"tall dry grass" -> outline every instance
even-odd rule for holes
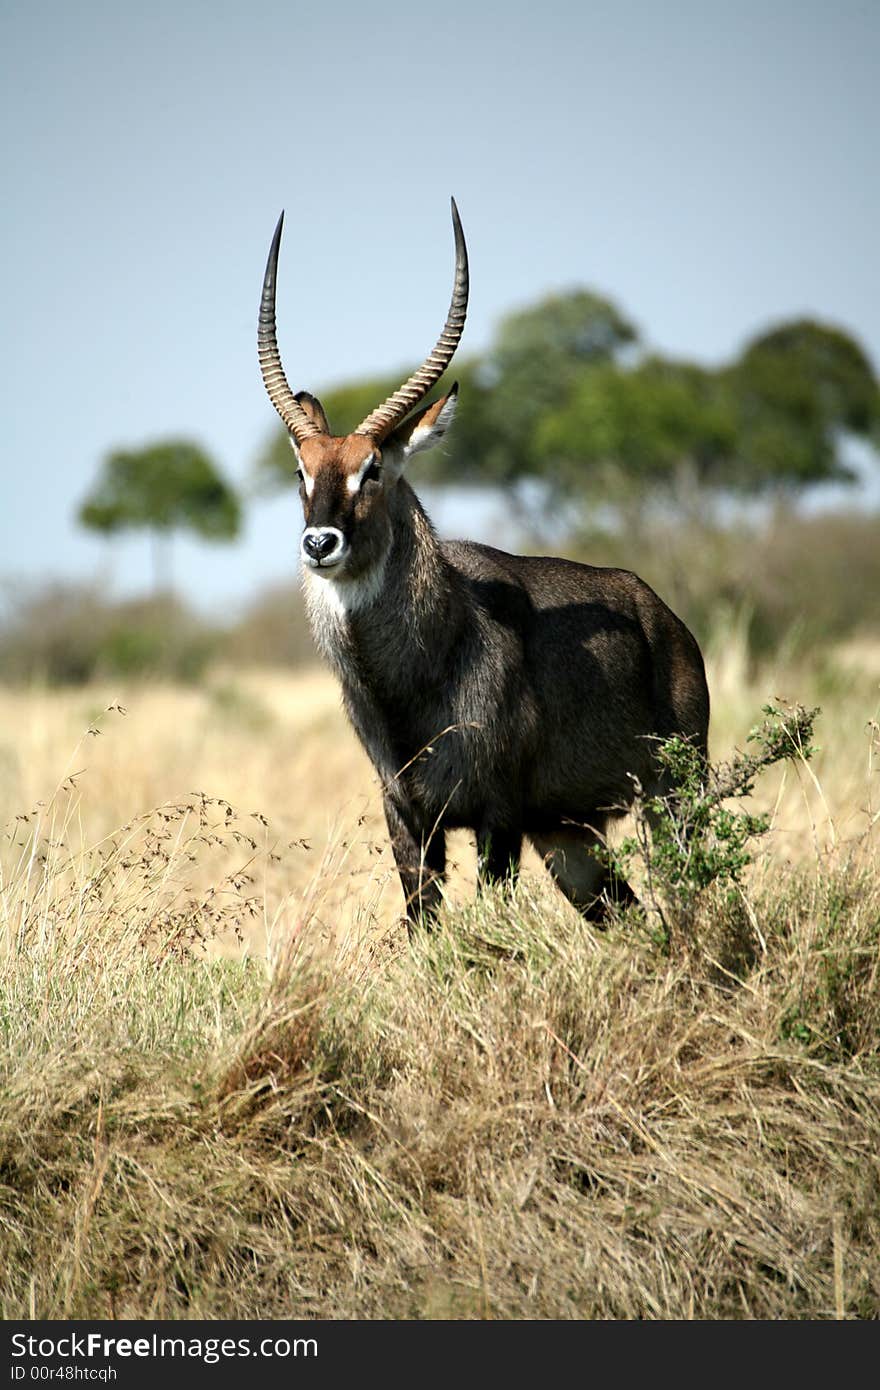
[[[533,862],[516,893],[472,899],[472,849],[461,839],[443,927],[409,944],[371,772],[343,721],[332,682],[322,674],[217,673],[202,690],[144,687],[0,693],[0,795],[5,826],[0,887],[0,1313],[6,1317],[729,1317],[876,1316],[880,1310],[880,993],[880,879],[876,856],[879,648],[864,641],[792,667],[754,673],[734,632],[710,646],[714,756],[743,740],[768,696],[823,704],[817,760],[767,779],[756,799],[774,812],[774,828],[739,897],[708,896],[680,950],[659,945],[636,913],[598,934],[566,905]]]
[[[343,715],[334,678],[318,667],[293,674],[272,668],[217,671],[202,687],[101,683],[80,689],[0,689],[0,820],[36,812],[28,827],[43,823],[75,853],[102,842],[133,820],[165,805],[186,805],[202,796],[221,797],[242,813],[243,826],[265,852],[259,860],[260,888],[267,904],[262,926],[249,928],[247,939],[262,951],[265,920],[287,921],[291,900],[314,882],[324,896],[324,910],[317,915],[334,935],[369,916],[371,930],[391,929],[403,911],[373,772]],[[743,628],[720,627],[706,648],[712,702],[711,753],[717,760],[743,744],[765,701],[779,697],[823,708],[817,727],[818,754],[809,766],[787,766],[756,788],[756,807],[773,813],[772,843],[777,862],[817,861],[826,851],[860,841],[875,822],[879,807],[877,726],[880,715],[880,641],[864,638],[793,663],[784,651],[755,672]],[[453,836],[451,899],[463,900],[474,890],[474,854],[466,835]],[[534,859],[528,860],[531,872],[542,873]],[[333,872],[322,861],[330,854]]]

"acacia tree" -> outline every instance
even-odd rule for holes
[[[241,530],[241,507],[236,493],[222,478],[207,453],[197,445],[185,440],[169,440],[134,451],[115,451],[106,457],[96,484],[79,509],[78,518],[85,527],[108,535],[129,529],[149,531],[153,542],[154,586],[157,592],[170,587],[170,542],[174,531],[185,530],[207,540],[233,540]]]
[[[742,486],[755,490],[771,488],[794,490],[806,484],[828,480],[852,481],[854,476],[841,455],[840,442],[845,435],[856,436],[876,446],[880,443],[880,389],[870,362],[860,345],[842,330],[805,318],[780,325],[752,340],[728,373],[737,413],[738,459]]]
[[[717,367],[641,353],[636,329],[614,303],[588,290],[571,290],[542,300],[502,318],[485,355],[456,363],[452,372],[462,382],[456,423],[445,448],[426,456],[419,475],[437,481],[512,485],[526,478],[540,478],[548,491],[574,501],[598,497],[624,508],[631,520],[644,516],[646,503],[666,493],[677,505],[699,515],[710,495],[793,493],[824,479],[850,480],[843,442],[852,435],[880,445],[880,393],[872,365],[858,343],[841,329],[804,319],[784,323],[754,337],[733,362]],[[407,372],[397,371],[393,377],[353,382],[320,394],[335,432],[352,430]],[[275,432],[257,464],[263,483],[288,486],[295,476],[295,460],[285,430]]]
[[[676,490],[680,497],[693,483],[716,484],[731,471],[736,448],[736,425],[729,390],[716,374],[691,364],[650,357],[627,371],[609,363],[583,374],[573,383],[564,407],[543,417],[536,431],[536,454],[542,459],[543,471],[556,487],[575,495],[593,490],[620,500],[630,495],[636,499],[659,489]]]
[[[602,369],[617,370],[623,350],[637,344],[637,331],[612,302],[586,289],[575,289],[549,296],[535,304],[509,314],[500,321],[479,375],[486,389],[485,418],[489,434],[486,451],[486,468],[494,478],[511,482],[521,475],[545,474],[547,461],[537,439],[542,423],[563,408],[577,382]]]
[[[843,331],[800,319],[752,339],[735,363],[717,370],[654,356],[628,367],[612,362],[580,373],[572,382],[562,407],[543,416],[536,429],[535,450],[540,472],[573,494],[593,488],[645,498],[659,491],[673,491],[682,500],[683,484],[695,491],[722,490],[744,494],[795,493],[808,484],[829,480],[852,481],[842,448],[846,436],[857,436],[876,446],[880,441],[880,392],[872,367],[859,345]]]

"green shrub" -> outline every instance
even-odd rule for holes
[[[639,786],[634,807],[636,832],[604,853],[616,872],[627,878],[634,858],[639,858],[644,866],[648,907],[657,915],[666,941],[689,929],[698,900],[710,889],[719,890],[730,906],[735,903],[743,870],[753,861],[750,842],[770,829],[770,817],[743,809],[741,803],[752,794],[756,778],[769,767],[786,760],[809,760],[812,754],[813,726],[819,711],[766,705],[763,710],[766,719],[749,733],[748,742],[755,745],[755,752],[736,752],[728,762],[708,766],[698,748],[676,736],[660,742],[657,758],[674,790],[646,797]]]
[[[217,647],[217,633],[170,594],[144,600],[112,601],[103,596],[95,586],[54,583],[39,590],[12,595],[5,621],[0,624],[0,678],[10,682],[43,681],[51,685],[84,684],[98,676],[154,676],[191,682],[199,679]]]
[[[618,531],[583,530],[572,542],[571,556],[589,563],[635,569],[685,621],[703,645],[732,624],[744,629],[749,655],[756,662],[786,651],[787,656],[814,655],[816,648],[865,631],[878,631],[877,595],[880,590],[880,551],[877,515],[830,513],[807,517],[781,507],[764,520],[725,525],[661,519]]]

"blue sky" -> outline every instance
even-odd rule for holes
[[[4,212],[2,227],[2,502],[0,579],[36,582],[51,576],[99,577],[122,593],[149,584],[149,545],[143,536],[105,544],[77,529],[73,514],[107,450],[175,434],[200,439],[234,481],[243,485],[275,419],[256,370],[255,321],[263,264],[278,210],[287,208],[279,297],[279,333],[286,366],[295,390],[408,364],[430,348],[445,314],[453,267],[448,195],[456,195],[469,242],[473,294],[462,352],[483,349],[500,314],[551,289],[582,283],[611,296],[638,324],[649,345],[713,363],[734,354],[749,335],[776,319],[806,312],[849,329],[880,364],[879,6],[876,1],[632,0],[493,4],[450,0],[438,9],[381,0],[365,5],[163,0],[141,7],[85,0],[5,0],[0,21]],[[228,607],[267,581],[294,576],[300,523],[293,495],[250,506],[246,536],[236,548],[179,543],[175,569],[181,589],[201,606]],[[439,520],[469,526],[461,507]]]

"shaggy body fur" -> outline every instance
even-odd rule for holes
[[[608,900],[625,901],[633,896],[627,884],[610,876],[590,853],[612,817],[633,800],[633,776],[649,791],[659,786],[653,741],[675,734],[690,738],[705,754],[710,706],[701,653],[692,635],[650,588],[629,571],[600,569],[559,559],[519,557],[471,542],[439,542],[413,491],[401,477],[386,488],[386,541],[378,580],[369,572],[339,581],[308,570],[305,584],[310,620],[317,643],[340,677],[349,719],[382,779],[386,817],[411,920],[437,909],[445,864],[445,831],[464,826],[476,835],[481,877],[501,877],[517,867],[524,835],[532,840],[564,892],[587,914],[600,917]]]

